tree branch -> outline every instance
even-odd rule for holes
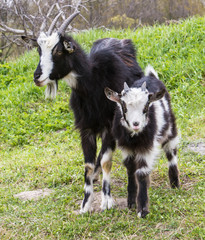
[[[25,30],[16,29],[9,27],[1,22],[0,21],[0,26],[3,28],[1,28],[3,32],[9,32],[17,34],[25,34]],[[33,33],[31,31],[27,31],[28,35],[32,35]]]

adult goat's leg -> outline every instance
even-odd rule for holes
[[[115,141],[113,137],[110,132],[111,131],[105,131],[102,137],[102,147],[100,153],[99,159],[97,160],[101,160],[100,162],[102,170],[103,175],[102,184],[102,197],[101,208],[102,210],[109,209],[113,206],[113,200],[111,196],[110,177],[111,170],[112,164],[112,154],[115,149]]]
[[[97,148],[96,143],[96,135],[91,133],[90,131],[82,131],[81,134],[81,142],[84,155],[85,165],[85,179],[84,194],[84,198],[81,207],[81,213],[83,213],[91,210],[91,206],[93,199],[93,177],[95,165],[96,149]]]

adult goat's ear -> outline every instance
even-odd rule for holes
[[[164,97],[166,91],[164,88],[159,91],[154,93],[149,93],[149,97],[148,95],[149,98],[150,103],[151,102],[159,100],[163,97]]]
[[[76,49],[76,46],[70,41],[64,40],[63,43],[65,50],[69,52],[69,53],[73,53]]]
[[[38,46],[37,41],[37,39],[36,38],[32,38],[25,36],[21,36],[22,40],[29,44],[30,44],[34,47],[37,47]]]
[[[105,94],[108,99],[112,101],[117,102],[119,103],[120,101],[120,95],[116,92],[115,92],[109,88],[107,86],[104,90]]]

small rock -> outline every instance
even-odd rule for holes
[[[19,198],[19,199],[24,201],[29,200],[34,200],[36,201],[40,199],[41,198],[43,198],[50,195],[53,191],[53,190],[45,188],[46,189],[40,189],[32,191],[27,191],[19,193],[14,195],[15,198]]]

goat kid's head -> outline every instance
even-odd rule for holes
[[[57,81],[63,78],[67,75],[72,71],[72,62],[73,61],[69,60],[71,56],[75,51],[77,47],[75,43],[71,37],[65,35],[65,30],[74,17],[80,13],[76,12],[69,17],[61,26],[57,32],[51,33],[57,20],[55,20],[51,25],[47,33],[41,32],[38,38],[36,39],[25,37],[22,36],[22,39],[27,42],[32,41],[38,47],[38,51],[40,58],[38,65],[34,73],[34,81],[37,86],[41,87],[47,85],[46,92],[46,98],[51,97],[49,98],[53,98],[56,96],[57,86]]]
[[[152,102],[156,101],[160,99],[164,96],[165,93],[165,89],[160,90],[159,92],[153,93],[148,92],[146,88],[146,82],[144,82],[140,88],[129,88],[125,82],[124,85],[124,90],[119,94],[108,88],[105,88],[105,93],[108,99],[117,103],[123,117],[122,118],[121,122],[123,125],[125,127],[132,132],[132,133],[137,134],[143,131],[144,127],[146,126],[148,122],[149,108],[151,106]]]

